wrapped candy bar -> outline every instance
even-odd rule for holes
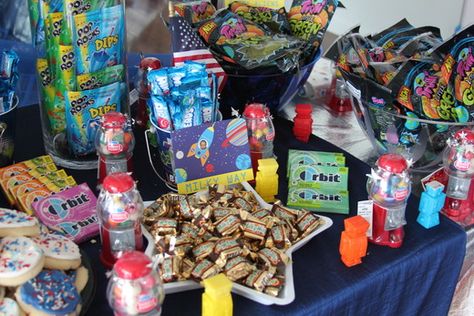
[[[172,282],[176,280],[180,274],[180,268],[182,263],[181,261],[181,257],[177,256],[171,256],[164,258],[164,259],[160,266],[159,272],[160,272],[163,282],[167,283]]]
[[[227,262],[224,269],[226,275],[230,280],[235,281],[236,281],[245,277],[249,275],[255,268],[255,267],[250,264],[246,259],[240,256],[237,256],[227,261]]]
[[[191,277],[196,280],[202,280],[213,276],[219,273],[220,271],[219,267],[210,261],[206,259],[204,259],[196,264],[193,269],[191,273]]]

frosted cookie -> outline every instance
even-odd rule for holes
[[[36,276],[42,269],[44,265],[44,258],[42,250],[38,247],[34,241],[26,237],[13,237],[9,236],[0,240],[0,286],[17,286]]]
[[[50,234],[44,235],[33,238],[33,239],[40,247],[43,251],[45,256],[45,268],[63,270],[75,269],[79,267],[81,263],[81,256],[79,248],[72,240],[61,235]]]
[[[24,315],[23,311],[21,310],[16,301],[10,298],[4,298],[4,299],[0,301],[0,315],[5,316],[20,316]]]
[[[21,308],[27,313],[31,315],[79,315],[80,307],[80,297],[72,279],[65,272],[58,270],[51,270],[45,269],[38,274],[35,278],[31,279],[18,288],[15,294],[16,299]]]
[[[89,277],[89,273],[87,269],[82,266],[75,270],[71,270],[68,274],[72,279],[78,291],[79,292],[83,292],[82,291],[85,287],[87,284]]]
[[[39,223],[37,219],[22,212],[14,210],[8,209],[0,208],[0,237],[13,236],[36,236],[40,234]]]

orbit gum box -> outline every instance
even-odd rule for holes
[[[305,188],[289,186],[287,205],[292,207],[301,208],[313,211],[334,213],[347,214],[349,213],[349,191],[341,191],[329,189],[323,189]]]
[[[300,165],[292,168],[291,167],[289,179],[289,185],[304,188],[313,188],[318,189],[329,188],[337,190],[347,190],[348,178],[348,168],[346,167],[318,166],[320,165]]]
[[[86,183],[84,183],[55,194],[33,203],[33,207],[36,215],[44,224],[53,229],[59,230],[65,233],[67,237],[71,238],[77,243],[84,241],[98,234],[99,230],[98,219],[95,210],[97,199]]]
[[[309,165],[332,166],[338,166],[342,167],[345,166],[345,158],[342,153],[338,153],[315,151],[310,151],[298,150],[290,149],[288,154],[287,173],[287,177],[289,177],[291,168],[301,165]]]
[[[289,150],[287,175],[289,179],[288,182],[288,198],[287,202],[288,206],[323,212],[348,214],[349,194],[347,190],[349,169],[345,165],[345,156],[341,153],[336,153],[312,151],[293,150]]]

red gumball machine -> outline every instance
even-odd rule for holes
[[[444,169],[448,179],[446,187],[446,198],[443,211],[448,217],[457,222],[466,225],[474,223],[473,209],[474,199],[474,131],[467,129],[462,129],[457,132],[447,141],[447,145],[443,155]]]
[[[250,151],[251,159],[254,175],[255,177],[258,170],[258,159],[273,158],[273,141],[275,137],[275,131],[269,109],[264,105],[259,103],[247,104],[243,113],[243,117],[246,121],[248,132]]]
[[[131,176],[126,173],[115,173],[105,177],[99,196],[97,203],[97,214],[99,221],[101,242],[102,246],[100,256],[100,260],[107,268],[111,268],[117,259],[121,257],[124,253],[135,250],[142,250],[143,246],[143,240],[141,228],[144,207],[142,199]]]
[[[409,166],[406,160],[403,156],[396,154],[384,154],[377,160],[376,165],[372,170],[371,174],[367,182],[367,189],[370,199],[374,201],[373,210],[372,236],[368,240],[375,244],[397,248],[402,246],[404,235],[404,230],[402,226],[406,224],[405,215],[405,211],[408,198],[411,192],[411,182],[408,170]]]
[[[98,168],[98,186],[100,186],[107,175],[117,172],[132,172],[132,162],[133,150],[135,145],[135,141],[130,122],[126,116],[119,112],[108,112],[103,117],[101,126],[97,133],[95,143],[97,153],[99,157]]]

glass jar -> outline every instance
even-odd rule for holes
[[[152,261],[144,254],[140,252],[134,251],[125,254],[118,260],[114,266],[112,276],[108,283],[107,296],[109,304],[114,311],[114,315],[127,316],[137,315],[144,316],[157,316],[161,315],[161,309],[164,298],[164,292],[161,279],[159,275],[152,265]]]
[[[90,1],[86,4],[76,3],[64,6],[58,1],[58,5],[46,6],[37,11],[37,20],[32,22],[32,32],[37,52],[36,70],[40,104],[40,112],[43,140],[46,152],[51,155],[55,162],[61,166],[74,169],[96,169],[97,165],[94,142],[101,117],[110,110],[129,114],[126,58],[125,7],[124,1],[117,5],[115,1]],[[34,10],[34,6],[30,6],[30,10]]]
[[[132,131],[131,124],[126,115],[119,112],[109,112],[104,115],[99,129],[96,136],[95,145],[99,157],[98,174],[98,184],[100,185],[107,175],[118,172],[132,172],[132,162],[133,150],[135,146],[135,139]]]
[[[142,199],[131,176],[126,173],[115,173],[105,177],[99,196],[97,203],[97,214],[99,219],[100,229],[100,234],[102,246],[100,257],[101,261],[106,267],[111,268],[117,259],[127,251],[140,250],[143,248],[143,238],[141,228],[144,207]]]
[[[248,132],[250,151],[251,158],[254,175],[254,177],[258,169],[258,159],[273,158],[273,142],[275,135],[275,131],[269,109],[265,105],[258,103],[254,103],[246,105],[243,116],[246,121]]]

